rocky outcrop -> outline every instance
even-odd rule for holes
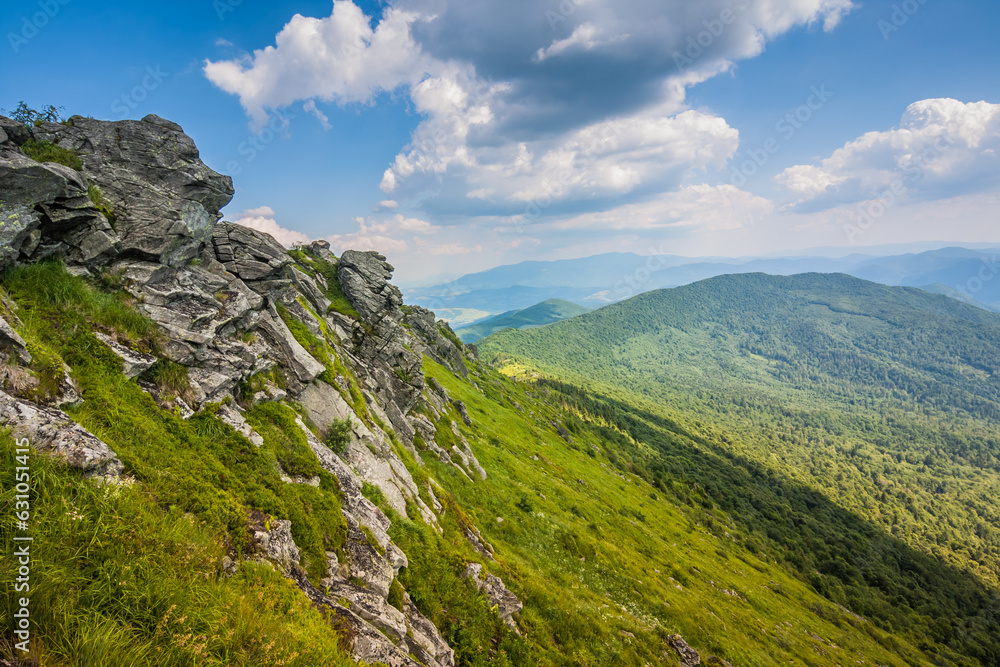
[[[31,448],[38,452],[52,455],[64,460],[67,464],[84,472],[86,477],[114,481],[119,479],[123,470],[123,465],[114,452],[101,440],[74,422],[62,411],[20,400],[0,391],[0,424],[10,429],[15,438],[27,440]]]
[[[339,258],[338,272],[341,288],[363,319],[374,326],[381,324],[386,320],[393,323],[403,316],[400,308],[403,302],[400,290],[389,282],[394,269],[381,254],[374,252],[362,252],[347,250]]]
[[[213,228],[211,239],[217,259],[224,265],[227,270],[245,281],[262,280],[280,275],[282,269],[293,262],[284,247],[267,234],[231,223],[221,222]]]
[[[477,563],[468,563],[463,576],[471,580],[480,591],[485,593],[491,606],[496,608],[496,612],[502,621],[513,630],[519,632],[512,616],[524,607],[516,595],[509,591],[500,578],[485,571],[482,565]]]
[[[122,371],[125,376],[130,379],[137,377],[146,371],[156,363],[156,357],[152,355],[139,352],[131,349],[126,346],[119,343],[106,334],[99,332],[95,332],[95,336],[111,349],[112,352],[121,359],[122,365]]]
[[[194,142],[177,124],[149,114],[140,121],[129,120],[109,122],[74,116],[66,123],[44,123],[33,129],[34,139],[50,142],[75,152],[83,162],[83,171],[92,183],[98,186],[116,216],[116,228],[122,254],[136,258],[144,258],[176,266],[198,257],[201,247],[220,216],[220,211],[231,199],[234,192],[231,179],[208,168],[201,160]]]
[[[686,641],[678,634],[673,634],[668,637],[667,642],[676,652],[680,659],[681,667],[695,667],[701,664],[701,660],[698,652],[688,645]]]

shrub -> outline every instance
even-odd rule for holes
[[[350,419],[336,419],[328,427],[325,443],[331,450],[338,454],[343,454],[350,440],[352,432],[352,425]]]

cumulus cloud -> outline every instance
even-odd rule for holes
[[[335,0],[331,16],[324,18],[311,18],[296,14],[277,35],[275,44],[235,60],[205,61],[204,72],[207,78],[224,91],[237,95],[256,128],[267,124],[268,110],[283,108],[295,102],[317,98],[324,101],[342,103],[371,101],[378,93],[417,83],[432,62],[424,56],[410,34],[410,24],[417,18],[415,14],[390,8],[376,27],[372,28],[366,15],[351,0]]]
[[[952,99],[928,99],[909,105],[898,128],[869,132],[845,145],[817,164],[791,166],[775,177],[775,182],[789,192],[793,205],[801,209],[821,210],[843,204],[871,200],[889,191],[912,198],[937,199],[975,191],[996,183],[1000,170],[997,153],[1000,148],[1000,105],[985,102],[965,103]]]
[[[484,220],[524,215],[533,206],[552,220],[595,208],[619,211],[634,202],[637,215],[675,226],[697,219],[714,228],[747,223],[747,216],[713,217],[698,203],[723,194],[738,201],[745,193],[684,187],[705,170],[722,169],[738,148],[739,133],[711,111],[690,108],[685,99],[688,87],[729,70],[737,61],[759,55],[770,40],[804,25],[831,31],[855,5],[854,0],[577,0],[539,5],[535,0],[388,0],[378,20],[365,14],[352,0],[336,0],[328,17],[312,18],[295,15],[277,35],[274,44],[237,59],[205,62],[204,73],[217,87],[238,96],[254,126],[263,124],[271,111],[299,103],[325,125],[329,123],[315,103],[368,104],[387,91],[407,95],[421,122],[385,170],[380,185],[388,200],[404,209],[411,204],[421,215]],[[406,229],[394,219],[359,218],[357,232],[330,240],[360,247],[415,247],[423,232]],[[752,217],[764,205],[755,198],[745,202]],[[476,245],[464,239],[449,250],[460,253]],[[422,252],[435,244],[423,237]]]
[[[412,243],[424,244],[429,243],[420,237],[437,233],[440,228],[420,219],[397,214],[389,218],[380,220],[374,217],[365,218],[359,217],[354,220],[358,225],[358,231],[350,234],[329,236],[328,239],[336,253],[347,249],[360,250],[376,250],[383,253],[406,252]]]
[[[297,244],[305,244],[310,242],[310,238],[303,233],[282,227],[276,222],[274,210],[267,206],[263,206],[258,208],[248,209],[238,214],[234,223],[268,234],[287,248]]]

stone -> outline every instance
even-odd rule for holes
[[[496,611],[501,620],[512,629],[520,633],[512,617],[524,607],[516,595],[507,589],[500,578],[487,572],[485,573],[482,565],[478,563],[469,563],[463,573],[463,577],[470,579],[479,590],[485,593],[491,606],[496,607]]]
[[[232,273],[244,280],[262,280],[280,275],[283,268],[293,262],[284,247],[268,234],[229,222],[221,222],[212,228],[211,239],[217,259]]]
[[[223,403],[216,412],[215,416],[233,428],[258,448],[264,445],[264,440],[250,425],[239,410],[230,405]]]
[[[2,316],[0,316],[0,347],[10,354],[17,358],[20,363],[26,365],[30,363],[32,358],[26,347],[26,342]]]
[[[111,349],[112,352],[122,360],[122,370],[125,376],[130,379],[137,377],[153,366],[157,360],[155,356],[139,352],[122,345],[106,334],[99,332],[95,332],[95,336]]]
[[[291,521],[275,519],[257,510],[252,510],[249,519],[250,529],[254,540],[260,552],[264,557],[278,565],[285,572],[290,572],[293,566],[298,565],[300,558],[300,551],[295,543],[291,533]]]
[[[401,306],[403,302],[400,290],[389,282],[394,270],[383,255],[372,251],[364,252],[347,250],[342,253],[339,262],[338,275],[343,292],[365,322],[374,326],[387,322],[394,323],[402,318]]]
[[[6,138],[0,142],[9,141],[17,146],[21,146],[26,142],[31,139],[31,131],[28,126],[7,117],[0,115],[0,129],[4,134]]]
[[[465,425],[471,427],[473,424],[469,415],[466,407],[464,403],[460,400],[454,400],[452,403],[459,415]]]
[[[114,481],[120,478],[124,466],[107,444],[73,421],[60,410],[41,406],[14,398],[0,391],[0,423],[11,430],[15,438],[28,440],[29,446],[39,452],[61,458],[70,466],[84,471],[85,477]]]
[[[679,655],[682,667],[694,667],[701,664],[700,656],[679,634],[673,634],[668,637],[667,642]]]
[[[222,210],[234,194],[231,178],[211,170],[202,162],[193,140],[176,124],[151,114],[140,121],[130,120],[110,122],[75,116],[66,123],[43,123],[32,130],[34,139],[52,142],[79,155],[87,178],[99,188],[116,217],[116,228],[121,241],[121,251],[129,255],[179,265],[197,256]]]
[[[307,385],[327,369],[319,362],[297,341],[283,321],[275,314],[262,319],[258,327],[258,331],[273,348],[285,366],[294,376],[301,385]]]

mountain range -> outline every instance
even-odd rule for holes
[[[951,290],[949,294],[990,309],[1000,309],[1000,249],[953,247],[899,255],[877,256],[859,253],[840,257],[815,256],[767,257],[738,259],[716,258],[689,258],[670,255],[643,256],[625,253],[611,253],[578,259],[551,261],[530,261],[471,274],[445,284],[406,290],[407,298],[414,303],[430,308],[457,326],[508,310],[522,309],[549,298],[558,298],[594,308],[631,297],[650,290],[683,285],[720,275],[761,272],[776,275],[790,275],[807,272],[843,273],[889,285],[931,287],[934,291]]]

